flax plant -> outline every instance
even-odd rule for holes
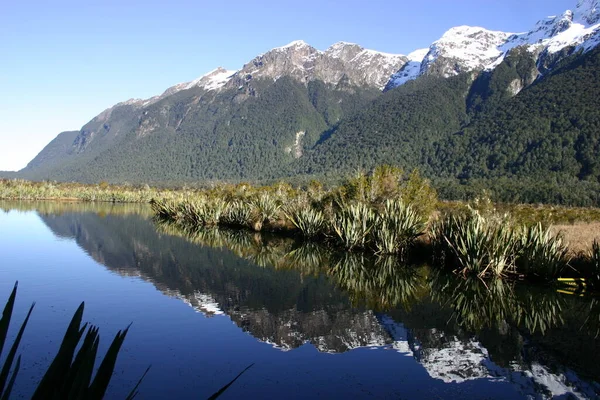
[[[245,227],[249,228],[251,226],[252,218],[252,211],[250,206],[245,202],[241,200],[237,199],[228,203],[225,211],[223,214],[222,219],[223,223],[227,225],[239,227]]]
[[[464,274],[471,273],[480,276],[501,276],[507,273],[514,272],[515,264],[515,258],[514,254],[517,243],[516,235],[508,223],[489,218],[482,217],[477,211],[472,210],[468,214],[457,216],[449,216],[435,223],[432,227],[432,244],[438,255],[444,258],[446,264],[452,265],[458,272]]]
[[[596,240],[595,240],[592,246],[592,250],[590,256],[591,261],[592,265],[593,268],[596,273],[600,273],[600,242]]]
[[[291,211],[286,212],[285,214],[288,220],[297,228],[298,228],[303,235],[308,238],[313,238],[323,233],[326,226],[326,221],[323,212],[314,208],[304,205],[306,206],[300,206]]]
[[[341,244],[348,250],[352,250],[356,248],[366,248],[369,234],[374,226],[376,216],[374,212],[367,204],[361,202],[354,204],[341,206],[340,211],[334,215],[331,222],[333,231],[336,233]]]
[[[250,200],[249,203],[252,208],[252,212],[255,218],[253,225],[254,230],[259,231],[261,230],[264,224],[272,223],[277,217],[282,204],[276,196],[267,192],[263,192]]]
[[[178,203],[172,200],[152,199],[150,202],[151,207],[156,217],[167,220],[176,218],[178,209]]]
[[[423,235],[425,228],[425,220],[409,205],[405,205],[404,202],[398,199],[389,199],[385,201],[383,209],[378,215],[376,219],[376,227],[373,231],[373,241],[377,253],[384,254],[399,254],[405,257],[409,250],[419,236]]]
[[[517,271],[533,279],[549,280],[558,277],[568,264],[569,260],[567,247],[560,235],[553,235],[549,229],[543,227],[541,223],[539,223],[522,229],[517,246]]]

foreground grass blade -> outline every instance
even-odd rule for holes
[[[131,325],[123,331],[118,331],[103,360],[89,389],[87,399],[93,400],[96,399],[101,400],[104,396],[112,375],[118,354]]]
[[[221,388],[221,389],[209,397],[208,400],[213,400],[218,398],[219,397],[243,374],[255,364],[253,363],[252,363],[242,371],[232,380],[226,385]]]
[[[99,344],[99,328],[93,326],[89,328],[83,343],[76,356],[70,368],[69,374],[62,395],[66,395],[68,389],[68,399],[74,399],[85,398],[87,389],[92,376],[95,361]]]
[[[137,395],[139,393],[137,389],[138,389],[142,381],[145,377],[146,375],[149,371],[151,367],[152,366],[148,366],[148,367],[135,386],[126,398],[125,400],[133,400]]]
[[[21,358],[21,356],[18,356],[16,364],[13,373],[7,387],[6,388],[0,400],[8,400],[10,396],[17,374],[20,368]]]
[[[21,339],[34,307],[35,302],[30,308],[28,313],[16,337],[9,353],[8,354],[3,367],[0,373],[0,388],[4,388],[5,384],[10,372],[10,368],[16,355],[17,349],[20,343]]]
[[[99,345],[99,328],[87,324],[81,325],[85,304],[82,302],[73,316],[56,355],[33,394],[32,399],[40,399],[101,400],[104,396],[111,379],[118,354],[120,350],[131,325],[124,330],[118,332],[108,350],[97,371],[93,381],[91,381]],[[17,357],[16,364],[11,375],[11,368],[23,335],[36,303],[33,303],[30,308],[20,328],[0,370],[0,400],[8,400],[12,390],[21,365],[21,356]],[[0,356],[4,346],[14,307],[17,289],[16,282],[13,290],[4,308],[0,325]],[[132,400],[138,393],[137,389],[150,368],[149,366],[127,398]],[[80,342],[85,332],[85,337],[82,343]],[[76,348],[80,349],[74,357]]]
[[[18,282],[16,282],[3,311],[2,317],[0,321],[0,355],[1,357],[4,345],[14,306],[18,284]],[[0,386],[0,390],[3,388]]]
[[[31,400],[54,398],[58,395],[65,380],[71,364],[75,350],[87,326],[87,323],[80,330],[85,305],[83,301],[71,320],[57,354],[38,386]]]

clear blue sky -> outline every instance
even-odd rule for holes
[[[85,1],[8,0],[0,2],[0,171],[21,169],[60,131],[76,130],[103,110],[120,101],[150,97],[177,83],[191,80],[219,66],[236,70],[256,55],[300,38],[322,51],[337,41],[353,42],[378,51],[406,54],[418,48],[427,47],[448,29],[458,25],[477,25],[488,29],[518,32],[529,30],[538,19],[575,8],[577,0],[425,0],[417,1],[365,0],[241,1],[131,1],[123,0]]]

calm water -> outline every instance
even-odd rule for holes
[[[440,399],[593,398],[600,396],[599,329],[600,306],[595,300],[559,293],[555,290],[496,282],[488,283],[489,288],[476,281],[462,281],[426,268],[401,266],[393,259],[370,260],[356,255],[336,255],[288,240],[219,231],[195,233],[191,238],[170,227],[153,224],[147,207],[77,204],[0,202],[0,300],[5,302],[16,279],[19,283],[15,320],[22,320],[30,303],[37,303],[21,347],[23,368],[17,380],[17,397],[26,398],[54,355],[72,314],[82,300],[86,303],[84,319],[100,327],[102,355],[115,332],[133,322],[116,367],[108,398],[124,398],[148,365],[153,365],[139,392],[142,399],[181,398],[206,398],[251,363],[256,363],[221,398],[365,398]]]

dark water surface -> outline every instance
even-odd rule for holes
[[[598,398],[600,394],[600,338],[600,307],[595,299],[560,293],[555,290],[495,281],[486,285],[474,280],[460,280],[425,267],[406,267],[391,259],[372,260],[358,255],[337,255],[293,241],[225,231],[200,232],[188,237],[169,226],[155,225],[146,206],[0,202],[0,301],[6,300],[15,281],[20,281],[14,321],[22,321],[30,303],[37,303],[21,344],[22,368],[16,383],[17,398],[27,398],[55,353],[71,316],[81,301],[86,303],[84,319],[100,327],[102,355],[116,332],[134,322],[119,357],[107,398],[124,398],[148,365],[153,365],[140,390],[140,399],[201,399],[209,396],[249,364],[256,363],[221,398],[372,398],[429,399]],[[17,332],[13,322],[10,338]]]

